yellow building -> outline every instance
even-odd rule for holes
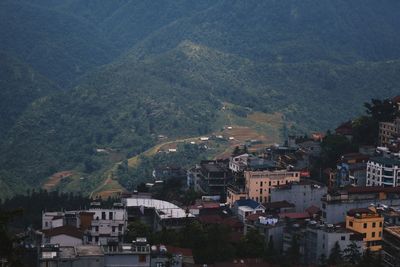
[[[262,171],[244,171],[245,181],[245,190],[248,198],[256,201],[261,203],[265,203],[270,202],[269,195],[272,187],[287,184],[291,182],[298,182],[300,179],[300,172],[296,171],[280,170],[266,170]]]
[[[363,240],[365,249],[369,249],[372,251],[378,251],[382,249],[382,244],[383,223],[384,219],[381,215],[377,213],[375,208],[362,208],[358,209],[353,209],[347,212],[346,221],[346,228],[353,231],[357,232],[363,235]]]

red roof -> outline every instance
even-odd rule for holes
[[[204,209],[216,209],[220,208],[220,204],[216,202],[203,202],[202,205]]]
[[[320,208],[312,205],[313,206],[311,206],[305,210],[308,214],[312,216],[313,215],[319,213],[321,211]]]
[[[174,246],[167,245],[165,246],[168,252],[174,254],[180,254],[186,257],[193,257],[193,253],[191,249],[187,248],[174,247]]]
[[[392,100],[393,103],[399,103],[400,101],[400,95],[393,97]]]
[[[69,225],[64,225],[66,226],[63,226],[55,228],[43,230],[41,231],[46,235],[44,236],[50,237],[64,234],[65,235],[66,235],[78,238],[78,239],[82,239],[83,237],[83,232],[81,231],[77,228]]]
[[[258,220],[260,216],[268,216],[264,213],[254,213],[256,214],[251,214],[246,217],[247,222],[248,221],[250,221],[254,222]]]
[[[352,135],[353,130],[352,121],[348,121],[344,123],[343,123],[338,127],[335,129],[335,133],[337,134],[344,135]]]
[[[280,213],[279,216],[281,218],[298,219],[305,219],[310,218],[310,217],[309,213],[305,212],[299,213],[300,212],[296,212],[292,213]]]

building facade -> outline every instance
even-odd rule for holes
[[[300,179],[300,171],[278,170],[266,170],[262,171],[244,171],[246,193],[249,198],[258,202],[266,203],[271,201],[270,196],[271,191],[273,187],[287,184],[293,182],[298,182]]]
[[[369,160],[367,164],[367,186],[389,186],[394,187],[400,185],[400,160],[395,158],[383,157],[374,157]]]
[[[384,222],[383,216],[377,213],[375,208],[360,208],[348,211],[346,218],[346,228],[361,234],[363,237],[364,247],[369,250],[373,252],[380,251],[382,248],[383,220]]]

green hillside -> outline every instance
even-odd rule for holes
[[[5,53],[0,51],[0,115],[0,138],[3,138],[13,125],[18,118],[33,101],[58,90],[57,86],[52,83],[25,64]]]
[[[160,134],[179,139],[211,133],[225,124],[219,108],[226,102],[234,104],[237,109],[283,114],[283,118],[293,131],[326,130],[360,113],[363,102],[373,98],[384,98],[398,94],[400,86],[400,2],[392,0],[381,2],[370,0],[338,1],[246,0],[189,1],[87,0],[47,1],[31,0],[5,1],[0,2],[0,49],[13,57],[1,55],[0,78],[2,115],[0,121],[0,180],[1,196],[21,191],[28,187],[37,187],[52,174],[59,171],[72,170],[79,174],[73,178],[80,182],[80,174],[90,178],[82,190],[87,193],[97,187],[104,173],[116,160],[96,153],[97,148],[109,150],[123,158],[132,157],[155,145]],[[54,93],[54,88],[68,88]]]
[[[66,88],[76,83],[77,78],[87,72],[100,65],[110,62],[116,54],[111,43],[107,39],[103,37],[99,29],[92,25],[77,17],[49,9],[45,7],[39,7],[23,1],[4,0],[0,2],[0,34],[1,38],[0,49],[17,57],[32,66],[35,70],[61,86]]]

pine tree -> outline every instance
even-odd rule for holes
[[[329,256],[328,260],[328,264],[332,265],[336,265],[341,263],[343,261],[342,254],[339,243],[337,241],[334,246],[331,250],[330,256]]]
[[[362,255],[360,251],[360,248],[353,240],[347,247],[344,251],[344,260],[349,263],[353,264],[357,264],[361,261]]]

